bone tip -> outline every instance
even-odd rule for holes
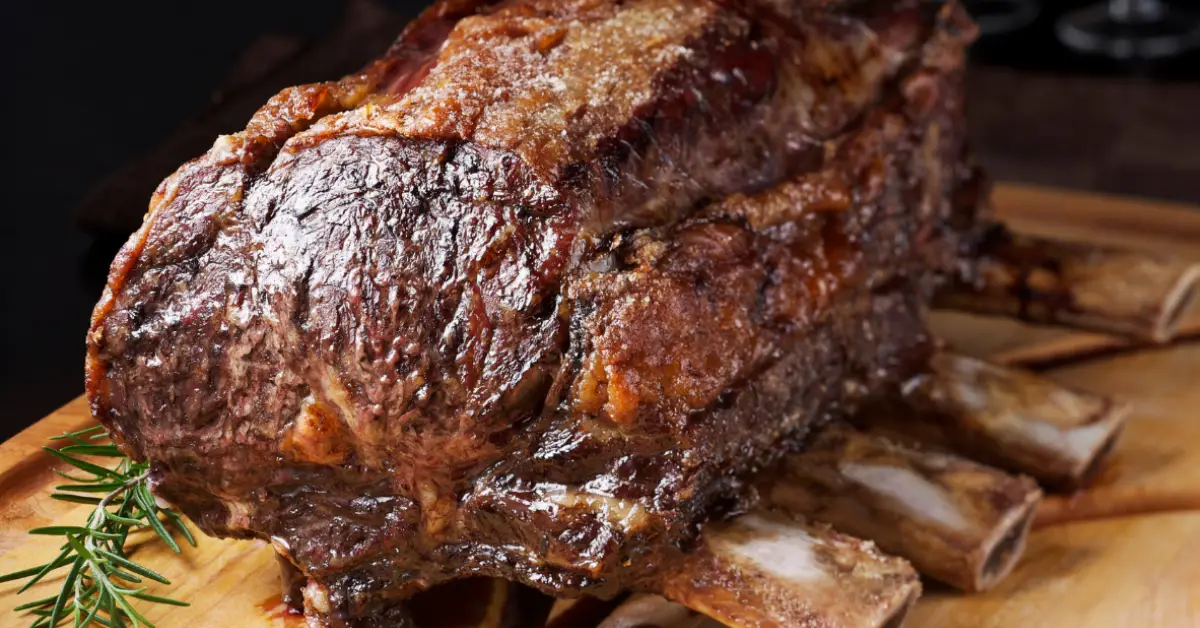
[[[990,589],[1010,574],[1024,553],[1029,531],[1042,496],[1041,491],[1035,488],[1030,493],[1021,507],[1013,512],[1007,525],[999,526],[994,541],[985,546],[985,553],[978,572],[970,583],[965,588],[969,591],[976,592]]]
[[[1192,264],[1182,272],[1163,303],[1162,313],[1152,331],[1151,339],[1158,343],[1166,343],[1171,341],[1176,335],[1186,314],[1193,309],[1193,305],[1200,296],[1200,264]]]
[[[1046,487],[1052,490],[1062,492],[1074,492],[1086,487],[1098,476],[1112,456],[1120,439],[1128,417],[1132,413],[1133,406],[1127,402],[1109,400],[1101,414],[1096,418],[1093,424],[1106,424],[1108,431],[1103,439],[1098,440],[1087,456],[1080,456],[1076,465],[1069,471],[1065,470],[1056,475],[1039,478]]]
[[[1083,468],[1081,472],[1075,476],[1068,478],[1058,488],[1071,491],[1079,490],[1089,485],[1100,473],[1112,456],[1120,437],[1123,426],[1123,422],[1116,425],[1110,435],[1102,442],[1101,446],[1097,448],[1096,452]]]

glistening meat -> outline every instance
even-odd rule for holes
[[[555,593],[661,590],[666,566],[683,560],[702,523],[752,505],[751,475],[804,444],[806,435],[829,417],[851,412],[873,388],[908,377],[928,357],[922,309],[975,236],[982,186],[965,153],[960,93],[963,52],[972,28],[956,5],[936,2],[631,0],[625,1],[516,0],[498,3],[447,0],[423,13],[380,60],[342,81],[287,89],[271,100],[240,133],[226,136],[159,186],[145,222],[116,259],[89,335],[88,388],[94,412],[130,454],[152,460],[155,490],[212,535],[267,538],[302,575],[306,610],[314,620],[336,626],[386,623],[401,599],[439,582],[475,573],[505,577]]]

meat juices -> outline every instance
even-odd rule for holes
[[[143,227],[118,255],[89,333],[88,388],[94,413],[130,455],[152,460],[155,489],[211,535],[266,538],[308,579],[303,589],[308,616],[331,626],[370,626],[402,615],[395,602],[439,582],[472,574],[508,578],[557,594],[653,590],[695,541],[700,523],[750,506],[749,475],[802,445],[812,427],[855,408],[866,392],[909,375],[927,356],[922,310],[978,229],[975,212],[983,188],[964,148],[960,91],[964,47],[974,32],[956,5],[930,2],[757,2],[516,0],[501,3],[446,1],[422,14],[379,61],[340,82],[285,89],[239,133],[224,138],[159,186]]]

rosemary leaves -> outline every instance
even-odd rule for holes
[[[0,576],[0,582],[28,579],[18,593],[24,592],[50,574],[62,569],[69,570],[57,594],[20,605],[14,610],[27,612],[32,618],[30,628],[49,628],[68,622],[76,628],[97,625],[108,627],[128,626],[154,628],[136,608],[138,601],[181,606],[187,603],[149,593],[146,581],[170,584],[163,576],[136,562],[124,550],[129,532],[149,527],[177,554],[181,550],[174,536],[178,534],[194,547],[195,540],[176,511],[159,506],[148,486],[149,463],[129,459],[109,441],[102,427],[97,426],[56,437],[52,440],[69,442],[62,447],[43,449],[74,468],[69,472],[54,470],[69,482],[55,487],[53,499],[96,506],[83,524],[42,527],[29,530],[30,534],[57,537],[61,540],[60,554],[48,563]],[[115,465],[110,467],[88,461],[80,456],[115,459]]]

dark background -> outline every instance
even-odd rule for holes
[[[0,44],[5,65],[3,108],[3,300],[0,345],[0,441],[82,392],[82,366],[88,315],[99,294],[108,263],[128,230],[102,208],[141,212],[155,182],[189,156],[202,152],[218,133],[236,131],[248,116],[247,103],[262,104],[252,85],[288,78],[287,84],[332,78],[351,68],[331,70],[361,54],[364,59],[387,46],[364,37],[329,43],[352,1],[360,11],[368,0],[256,0],[171,3],[146,1],[45,3],[34,0],[4,0],[0,5]],[[1156,63],[1121,63],[1071,54],[1056,42],[1052,26],[1059,13],[1090,2],[1046,2],[1036,23],[1014,34],[983,39],[973,52],[970,102],[974,140],[984,162],[999,179],[1200,202],[1200,52]],[[364,15],[391,34],[425,2],[380,1]],[[309,62],[304,55],[327,58],[331,50],[344,56],[336,63]]]

